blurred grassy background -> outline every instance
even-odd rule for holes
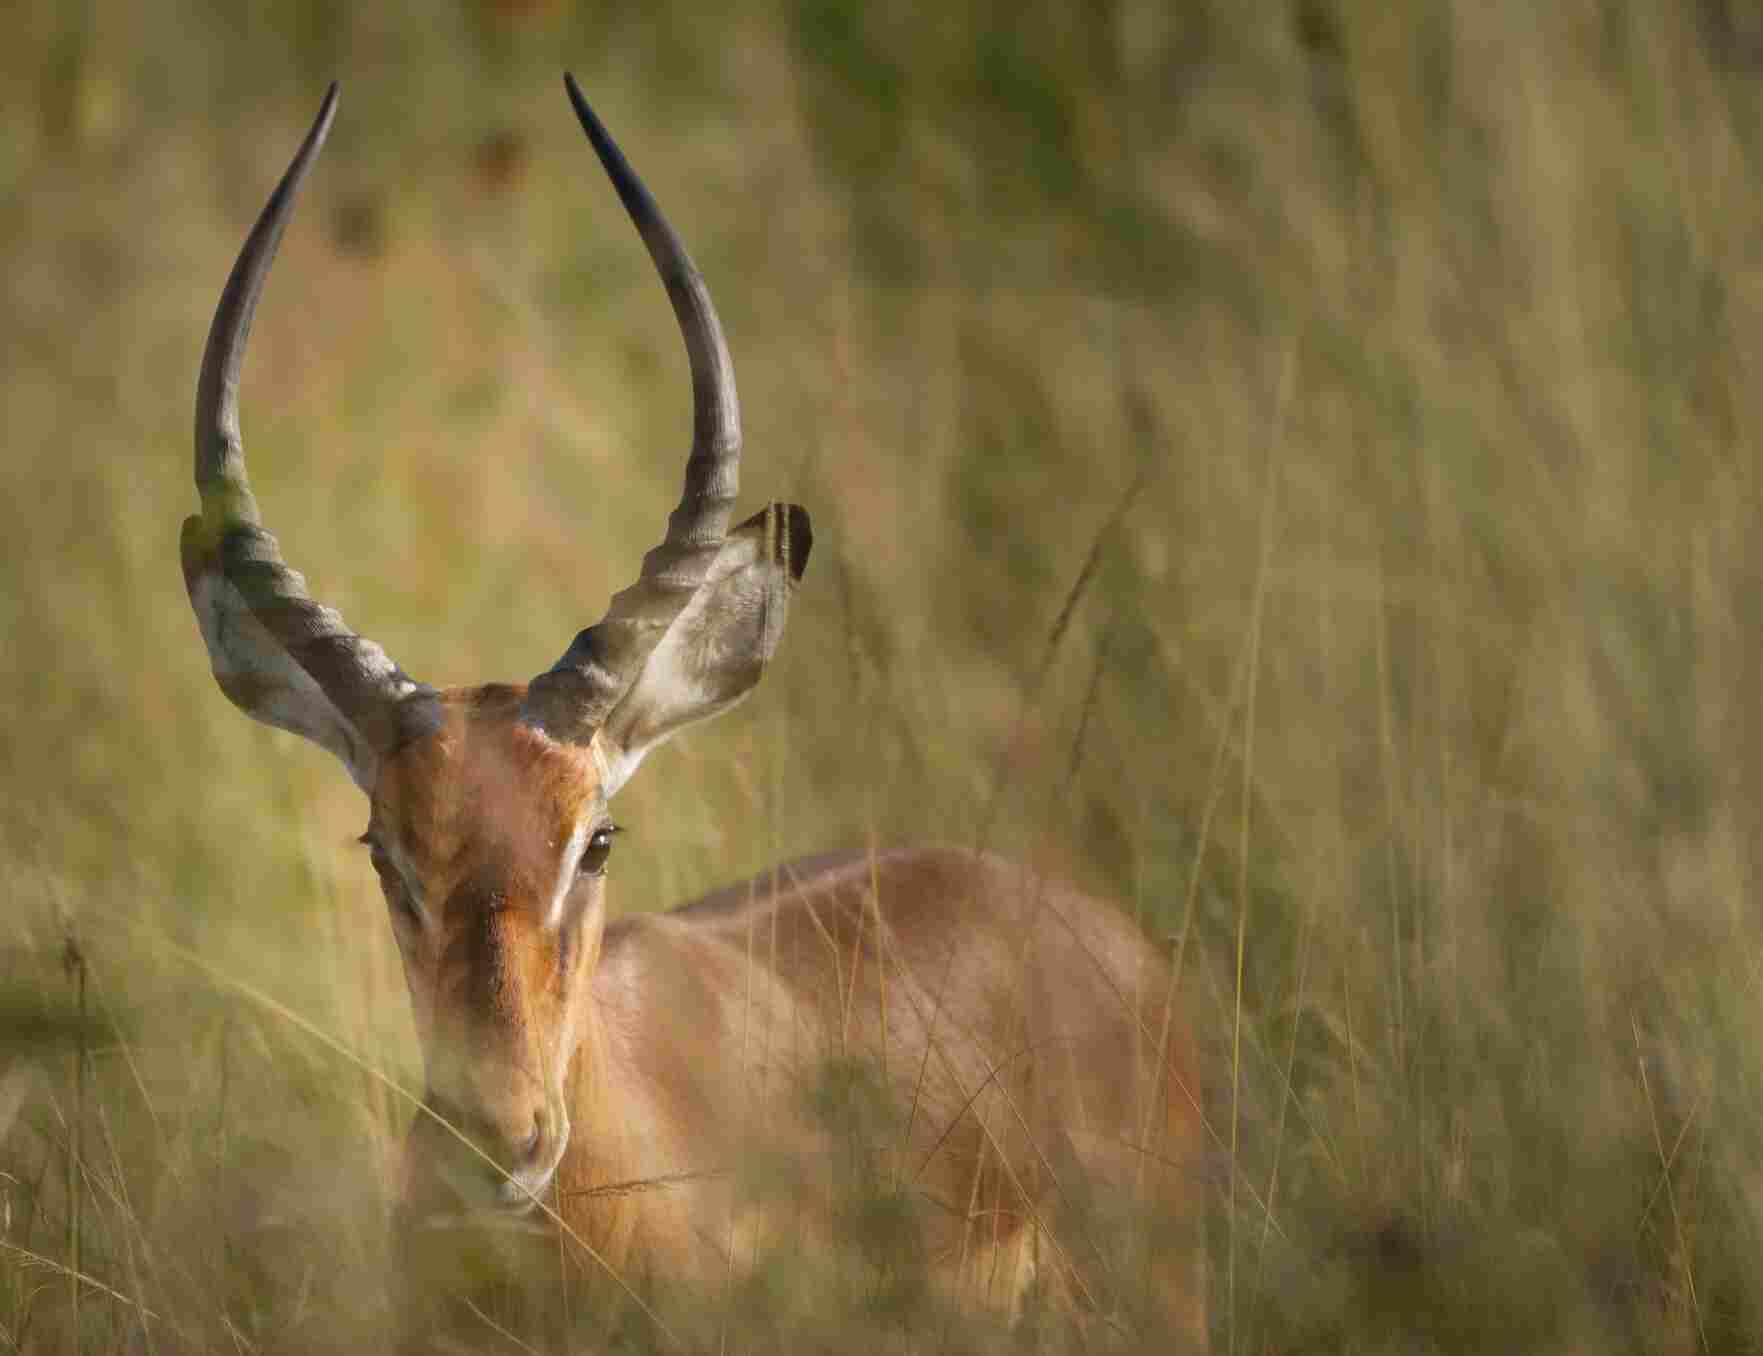
[[[654,757],[622,799],[616,906],[657,909],[794,853],[869,840],[985,840],[1108,892],[1171,944],[1208,1050],[1214,1339],[1220,1350],[1753,1350],[1763,1342],[1763,944],[1755,898],[1763,814],[1757,428],[1763,427],[1763,18],[1740,2],[1390,5],[1352,0],[758,5],[399,3],[20,0],[0,52],[0,398],[8,441],[0,493],[0,881],[0,1344],[12,1349],[327,1350],[382,1330],[390,1158],[408,1113],[371,1070],[418,1082],[400,972],[357,834],[363,802],[324,754],[234,713],[210,680],[176,565],[197,357],[229,260],[333,76],[345,100],[260,312],[243,396],[247,450],[268,519],[319,595],[431,683],[522,677],[546,666],[634,569],[675,494],[688,423],[684,366],[663,296],[567,109],[558,71],[572,67],[691,245],[718,298],[742,380],[749,505],[790,496],[814,513],[817,551],[779,661],[749,705]]]

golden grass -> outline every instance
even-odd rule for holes
[[[570,63],[692,244],[723,308],[743,387],[750,499],[794,497],[814,513],[817,552],[780,658],[752,703],[655,757],[624,795],[616,907],[660,908],[793,853],[868,841],[978,838],[1107,891],[1178,955],[1179,983],[1208,1045],[1213,1342],[1222,1350],[1750,1348],[1763,1336],[1763,1004],[1753,844],[1763,839],[1757,520],[1763,229],[1755,25],[1738,5],[1105,5],[1094,13],[798,5],[709,20],[492,4],[358,16],[287,0],[236,26],[186,5],[32,4],[0,62],[0,396],[7,432],[0,668],[4,938],[0,942],[0,1345],[32,1350],[331,1350],[385,1334],[389,1171],[419,1076],[395,954],[358,851],[361,801],[321,752],[248,723],[213,688],[176,568],[196,358],[228,260],[333,71],[345,101],[260,313],[243,398],[247,449],[269,520],[318,593],[430,682],[524,676],[547,665],[633,568],[669,503],[685,438],[685,378],[666,307],[556,88]],[[1079,1337],[914,1329],[768,1272],[739,1294],[726,1343],[926,1349]],[[86,1016],[62,961],[70,937],[85,957]],[[1096,543],[1096,564],[1054,646],[1048,639]],[[1146,464],[1145,488],[1115,527],[1109,518]]]

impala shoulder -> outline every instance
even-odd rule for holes
[[[838,851],[793,859],[652,918],[664,919],[702,935],[740,927],[780,909],[793,911],[821,906],[865,906],[872,891],[880,895],[884,910],[895,905],[932,910],[986,901],[1001,891],[1019,896],[1048,888],[1068,895],[1071,888],[1052,883],[1029,867],[991,853],[960,846],[934,844]]]
[[[713,929],[718,923],[741,922],[783,904],[808,896],[858,885],[869,877],[872,855],[861,849],[818,854],[790,860],[735,884],[729,885],[661,915],[682,925],[702,930]],[[885,862],[898,855],[897,850],[875,854],[874,861]]]
[[[1019,912],[1014,903],[1068,901],[1079,896],[1075,888],[1022,862],[969,846],[930,844],[896,850],[878,860],[875,881],[885,905],[951,913],[968,917]]]
[[[927,883],[950,884],[983,884],[987,886],[1015,883],[1024,884],[1041,882],[1044,878],[1038,871],[1024,863],[980,848],[946,844],[927,844],[898,850],[890,864],[896,873],[913,875]]]

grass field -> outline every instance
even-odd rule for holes
[[[388,1172],[421,1077],[395,948],[362,850],[363,800],[321,751],[248,722],[214,688],[178,573],[177,524],[193,508],[188,425],[201,342],[230,258],[333,75],[343,107],[259,313],[242,404],[255,488],[312,589],[428,682],[521,678],[547,666],[631,573],[673,499],[688,425],[684,364],[661,290],[567,111],[559,68],[572,68],[692,246],[729,328],[745,407],[747,508],[784,496],[814,514],[817,551],[778,660],[749,704],[656,755],[621,798],[616,909],[660,909],[795,853],[876,841],[983,841],[1111,895],[1170,947],[1206,1055],[1212,1336],[1217,1351],[1754,1350],[1763,1343],[1763,858],[1763,545],[1758,544],[1763,311],[1763,21],[1736,0],[1671,3],[981,3],[656,6],[271,0],[245,19],[187,0],[22,0],[0,57],[0,635],[0,1349],[235,1352],[356,1349],[389,1331]],[[809,1294],[724,1328],[729,1350],[932,1350],[877,1311]],[[1078,1345],[1070,1336],[959,1329],[941,1346]]]

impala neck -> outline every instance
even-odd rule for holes
[[[588,991],[579,1007],[579,1036],[566,1078],[565,1090],[571,1121],[570,1139],[557,1172],[557,1209],[567,1224],[615,1268],[621,1265],[630,1248],[635,1222],[632,1193],[616,1190],[618,1184],[636,1181],[642,1173],[638,1148],[641,1126],[631,1124],[629,1090],[621,1086],[603,1000],[589,974]]]

